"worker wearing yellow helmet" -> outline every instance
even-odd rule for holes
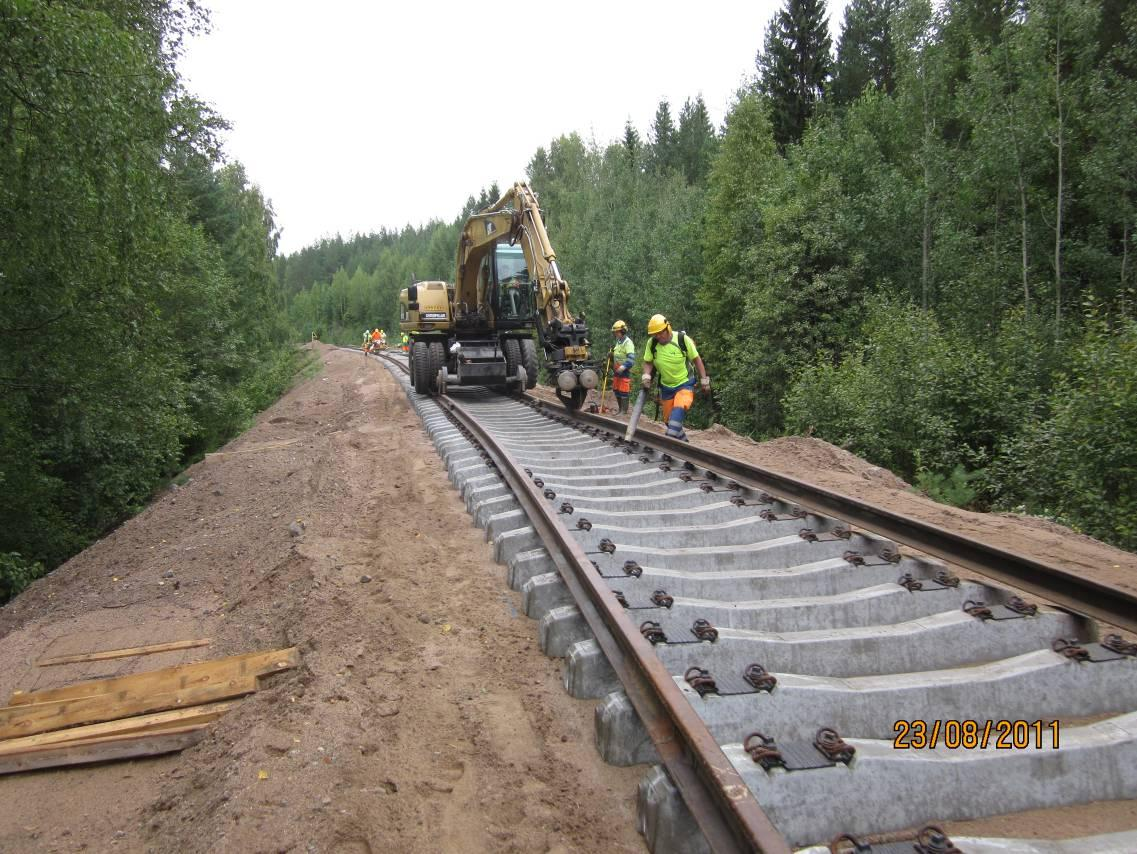
[[[615,341],[611,351],[614,375],[612,385],[619,413],[626,413],[631,389],[631,371],[634,366],[636,357],[634,344],[627,332],[627,324],[622,320],[617,320],[611,328]]]
[[[683,427],[687,412],[693,404],[696,381],[691,369],[692,363],[697,371],[700,385],[705,393],[710,393],[710,380],[694,340],[683,331],[674,333],[665,315],[656,314],[648,321],[647,332],[652,338],[645,349],[642,385],[646,388],[650,386],[654,373],[659,375],[660,398],[667,435],[683,441],[688,441]]]

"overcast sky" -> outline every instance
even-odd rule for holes
[[[179,67],[189,90],[214,107],[234,126],[226,136],[228,157],[239,160],[272,203],[282,232],[280,251],[287,254],[336,233],[344,236],[456,217],[467,197],[496,180],[502,187],[524,178],[526,165],[538,147],[572,130],[603,145],[621,136],[629,118],[646,139],[659,100],[669,99],[675,119],[685,99],[701,93],[718,127],[736,89],[751,76],[766,26],[782,0],[736,0],[627,2],[623,0],[484,4],[414,0],[390,4],[348,0],[205,0],[212,13],[212,32],[191,42]],[[828,0],[834,45],[840,31],[846,0]]]

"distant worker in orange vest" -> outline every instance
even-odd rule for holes
[[[636,356],[634,344],[627,332],[627,324],[622,320],[617,320],[610,329],[616,339],[611,351],[614,375],[612,382],[612,387],[617,403],[617,413],[626,413],[631,389],[631,371],[635,364]]]

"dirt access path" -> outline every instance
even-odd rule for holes
[[[147,510],[0,609],[0,700],[16,689],[30,690],[242,652],[299,645],[302,668],[275,676],[217,723],[204,742],[172,757],[0,777],[0,851],[247,852],[644,851],[635,827],[635,788],[642,770],[605,767],[592,748],[594,701],[572,701],[561,688],[559,664],[540,655],[535,632],[461,503],[402,391],[381,365],[358,354],[319,345],[324,372],[287,393],[243,436],[188,470],[189,482],[160,496]],[[1083,569],[1137,587],[1137,558],[1039,520],[966,513],[914,496],[894,476],[824,442],[792,438],[757,444],[717,428],[693,434],[693,440],[774,469]],[[1137,825],[1132,802],[1115,802],[1056,819],[1055,812],[981,829],[1009,835],[1067,836]],[[41,657],[202,637],[214,639],[210,647],[146,658],[44,668],[33,665]]]

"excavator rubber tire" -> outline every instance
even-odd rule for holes
[[[426,395],[430,393],[431,376],[429,372],[430,362],[428,347],[425,342],[414,342],[411,348],[410,356],[412,380],[415,392],[421,395]]]
[[[536,342],[531,339],[521,339],[520,343],[521,357],[521,361],[526,373],[526,378],[525,389],[532,389],[537,385],[538,379],[539,364],[537,354]]]
[[[439,342],[431,342],[428,346],[429,381],[433,391],[438,391],[437,385],[438,385],[437,379],[440,369],[445,363],[446,355],[444,343]]]
[[[522,365],[522,357],[519,339],[513,338],[508,338],[503,340],[502,345],[502,349],[506,362],[506,374],[508,378],[513,378],[517,376],[518,370]]]

